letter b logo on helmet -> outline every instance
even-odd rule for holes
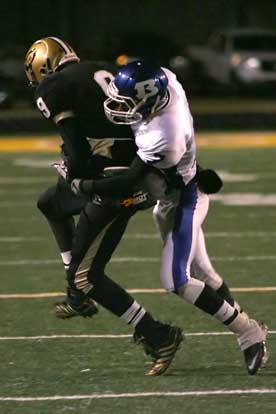
[[[139,100],[144,98],[145,96],[150,97],[155,95],[158,94],[159,90],[155,85],[155,80],[153,79],[149,79],[144,81],[138,82],[136,83],[134,88],[137,92],[137,94],[136,95]]]
[[[134,124],[144,119],[158,111],[165,105],[168,100],[168,93],[167,89],[168,83],[168,79],[164,71],[160,67],[141,61],[136,61],[128,64],[120,69],[114,80],[110,82],[107,92],[108,98],[104,103],[105,114],[110,121],[116,124]]]

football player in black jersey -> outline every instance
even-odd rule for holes
[[[56,238],[67,273],[68,285],[68,294],[65,302],[56,305],[56,313],[58,317],[66,318],[78,315],[91,316],[97,312],[95,301],[134,327],[134,334],[146,347],[155,362],[146,375],[161,375],[168,368],[183,337],[181,329],[157,321],[122,288],[105,274],[105,267],[122,236],[130,218],[140,207],[145,208],[147,194],[140,185],[134,193],[125,192],[115,198],[95,196],[91,198],[73,194],[70,188],[70,181],[77,177],[81,179],[98,177],[112,167],[120,171],[130,165],[136,151],[134,141],[129,127],[116,127],[108,122],[103,112],[103,102],[108,84],[113,78],[113,69],[104,67],[93,62],[82,62],[69,44],[56,37],[46,37],[35,42],[27,52],[25,60],[25,69],[30,85],[34,87],[34,98],[38,109],[44,117],[55,123],[62,140],[62,162],[55,164],[60,176],[58,183],[42,194],[38,201],[38,207],[46,217]],[[73,217],[80,214],[76,228]],[[163,185],[163,181],[157,176],[157,180]],[[124,140],[121,146],[120,138]]]

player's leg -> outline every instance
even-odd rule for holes
[[[68,274],[70,287],[72,294],[69,300],[72,307],[78,306],[78,299],[80,295],[85,295],[95,300],[105,308],[128,324],[132,326],[135,332],[135,338],[144,344],[153,357],[155,363],[146,375],[162,375],[169,366],[183,338],[181,329],[159,322],[124,289],[105,274],[105,267],[123,235],[127,225],[134,211],[130,209],[114,210],[110,206],[106,208],[89,203],[82,212],[77,227],[75,242],[72,251],[72,260]]]
[[[161,281],[163,286],[167,289],[175,292],[182,298],[209,314],[215,317],[231,331],[236,334],[240,348],[244,353],[247,369],[250,374],[254,374],[261,366],[265,353],[265,345],[266,331],[264,327],[259,325],[256,321],[251,319],[244,313],[239,313],[236,308],[221,297],[216,290],[202,281],[191,277],[190,271],[190,267],[195,255],[200,229],[207,213],[209,201],[208,196],[199,192],[195,184],[190,184],[183,191],[179,205],[175,213],[175,218],[171,232],[168,233],[163,250],[162,259]]]
[[[65,269],[68,270],[71,259],[72,242],[75,232],[75,224],[73,215],[79,214],[87,201],[84,197],[80,197],[73,194],[68,183],[64,179],[60,177],[56,185],[53,186],[46,190],[39,198],[37,204],[38,207],[47,220],[57,243]]]
[[[219,295],[229,303],[234,306],[239,310],[241,309],[237,301],[235,301],[230,291],[228,286],[222,277],[217,272],[214,268],[211,262],[207,252],[204,234],[201,227],[199,231],[197,245],[195,251],[194,258],[191,265],[191,277],[201,280],[211,287],[216,290]]]

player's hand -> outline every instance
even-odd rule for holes
[[[55,168],[60,176],[66,180],[68,180],[68,168],[66,163],[63,159],[62,161],[52,163],[51,166]]]
[[[71,183],[71,189],[73,193],[77,195],[82,194],[88,196],[92,196],[94,193],[94,189],[93,184],[94,186],[94,180],[88,179],[90,180],[80,179],[73,179]]]
[[[81,188],[81,184],[82,180],[80,179],[73,179],[71,183],[71,188],[72,192],[76,195],[79,195],[83,193],[82,189]]]
[[[218,174],[214,170],[210,169],[203,169],[198,172],[197,177],[197,182],[199,190],[207,194],[213,194],[219,192],[223,185],[223,183],[221,179]]]

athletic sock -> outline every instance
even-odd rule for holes
[[[99,278],[93,287],[89,294],[94,300],[124,321],[135,329],[135,332],[144,337],[149,345],[154,347],[161,342],[167,337],[168,329],[168,325],[162,324],[161,322],[154,320],[150,313],[145,310],[133,297],[115,282],[105,275]]]
[[[226,283],[223,281],[222,285],[216,290],[218,294],[232,306],[234,306],[234,302],[235,302]]]
[[[69,268],[72,257],[71,250],[65,252],[61,252],[62,262],[63,260],[64,269],[67,271]]]

